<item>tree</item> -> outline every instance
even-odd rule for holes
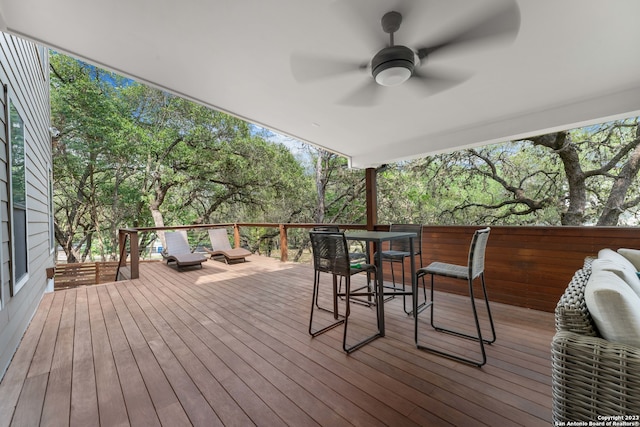
[[[123,154],[118,133],[125,125],[126,118],[122,114],[121,106],[113,95],[116,86],[122,83],[122,79],[115,75],[61,55],[51,56],[51,86],[52,122],[61,132],[52,145],[55,197],[55,237],[66,253],[68,262],[84,260],[89,254],[95,236],[101,243],[103,255],[107,247],[114,248],[114,243],[105,243],[100,232],[106,221],[113,228],[118,219],[111,216],[110,221],[102,207],[108,190],[117,195],[120,188],[131,174],[120,169],[118,179],[114,184],[111,177],[118,163],[117,158]],[[103,187],[106,182],[112,182],[111,188]]]
[[[239,206],[247,206],[253,212],[269,213],[274,201],[285,196],[297,195],[297,181],[303,172],[290,153],[284,147],[266,142],[260,135],[253,134],[250,126],[242,120],[148,87],[137,86],[129,89],[127,97],[139,127],[144,130],[144,141],[140,146],[143,150],[137,154],[145,165],[143,174],[142,189],[155,226],[162,227],[167,219],[173,223],[202,223],[242,221],[238,214]],[[251,214],[260,222],[265,222],[259,215]]]
[[[616,225],[621,221],[632,221],[640,202],[640,194],[636,186],[640,157],[638,119],[633,118],[590,127],[560,132],[432,157],[429,161],[420,160],[409,163],[402,172],[424,184],[427,180],[431,184],[430,197],[437,200],[440,208],[439,223],[495,224],[600,225]]]
[[[69,263],[97,255],[103,259],[116,258],[117,228],[172,224],[244,222],[270,222],[363,223],[365,218],[365,171],[348,169],[346,158],[303,144],[297,158],[287,146],[269,141],[273,135],[230,116],[61,55],[51,55],[52,122],[61,132],[53,141],[55,221],[55,239],[65,250]],[[614,225],[639,221],[640,124],[636,118],[429,157],[390,165],[379,172],[379,222],[412,222],[440,224],[581,225],[585,224]],[[253,250],[268,252],[277,246],[278,230],[243,227],[243,242]],[[308,232],[294,229],[289,236],[290,243],[298,249],[296,260],[308,246]]]
[[[607,199],[605,203],[595,203],[598,212],[596,224],[601,226],[610,225],[617,225],[621,215],[625,210],[637,207],[640,202],[639,194],[632,186],[637,177],[640,166],[640,129],[637,117],[632,119],[607,123],[595,128],[582,129],[574,132],[561,132],[529,139],[533,144],[547,147],[561,159],[567,180],[568,187],[567,208],[562,217],[562,225],[582,225],[587,217],[587,198],[590,191],[600,201]]]
[[[471,188],[472,192],[467,192],[462,202],[442,212],[442,218],[450,217],[454,219],[459,211],[466,211],[464,219],[468,221],[471,214],[480,223],[498,223],[514,225],[535,224],[552,224],[558,221],[554,211],[547,211],[560,196],[558,184],[560,174],[554,161],[545,157],[545,153],[538,148],[529,146],[521,141],[516,141],[482,148],[463,151],[457,154],[456,173],[464,177],[463,184],[465,188]],[[534,162],[530,160],[535,156],[538,160]]]
[[[147,87],[62,55],[52,55],[52,123],[61,130],[53,146],[56,208],[55,217],[57,240],[65,249],[69,261],[83,260],[98,250],[102,258],[116,257],[117,229],[121,227],[195,223],[243,221],[243,217],[260,223],[270,216],[295,219],[304,209],[301,195],[307,188],[308,178],[291,153],[282,145],[267,142],[262,135],[244,121],[155,89]]]
[[[365,216],[365,207],[366,201],[364,196],[366,184],[364,174],[361,170],[348,169],[346,159],[331,152],[309,146],[308,148],[310,156],[315,162],[315,173],[316,203],[313,218],[315,223],[363,223]]]

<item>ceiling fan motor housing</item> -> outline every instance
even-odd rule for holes
[[[414,61],[415,55],[412,49],[405,46],[397,45],[384,48],[375,55],[371,62],[372,75],[378,84],[385,86],[395,86],[400,84],[407,80],[412,75],[415,64]]]

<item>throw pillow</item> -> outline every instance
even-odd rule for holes
[[[623,248],[618,248],[617,252],[622,255],[632,263],[636,269],[636,270],[640,272],[640,250],[635,249]]]
[[[610,249],[601,249],[598,254],[598,259],[609,260],[615,264],[610,264],[609,270],[614,272],[620,276],[636,293],[636,294],[640,296],[640,277],[635,273],[638,271],[634,265],[626,258],[620,254]]]
[[[633,268],[607,258],[598,258],[592,262],[592,271],[608,271],[614,273],[619,277],[640,297],[640,278],[634,268]]]
[[[601,270],[593,272],[589,279],[585,288],[585,299],[587,307],[602,337],[611,342],[617,342],[640,347],[640,297],[615,273]]]

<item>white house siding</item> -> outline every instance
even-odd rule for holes
[[[51,165],[50,114],[48,51],[34,43],[0,32],[0,85],[7,85],[7,94],[0,96],[0,289],[0,378],[2,377],[45,291],[47,284],[46,269],[54,266],[54,255],[50,239],[49,206],[49,184]],[[10,99],[17,108],[25,126],[25,144],[28,251],[28,280],[13,296],[11,292],[12,280],[10,268],[11,251],[10,208],[10,191],[7,166],[7,107]]]

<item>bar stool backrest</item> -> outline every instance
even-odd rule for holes
[[[317,226],[313,228],[313,231],[319,231],[328,232],[339,233],[340,231],[338,226],[332,225],[324,225],[320,226]]]
[[[484,272],[485,262],[485,252],[490,232],[490,228],[486,228],[478,230],[474,233],[470,248],[468,265],[469,267],[469,275],[470,279],[474,279]]]
[[[414,248],[415,255],[421,254],[422,244],[422,230],[423,228],[421,224],[391,224],[389,231],[392,232],[409,232],[416,233],[418,237],[414,240],[418,243]],[[390,242],[390,250],[405,252],[410,252],[410,238],[394,240]]]
[[[314,270],[344,276],[350,276],[350,263],[346,239],[343,233],[339,233],[316,231],[311,231],[310,234],[314,264]]]

